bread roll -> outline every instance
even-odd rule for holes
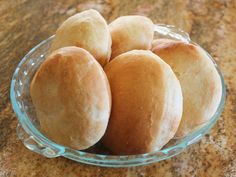
[[[155,45],[153,45],[153,52],[155,53],[171,66],[178,78],[182,87],[184,102],[183,115],[181,123],[176,135],[177,137],[181,137],[186,135],[203,124],[209,121],[215,112],[220,102],[222,91],[221,82],[220,77],[215,68],[214,64],[208,56],[200,47],[182,42],[170,40],[162,39],[158,39],[154,41]]]
[[[179,82],[170,67],[162,60],[150,51],[138,50],[134,50],[120,55],[106,65],[105,70],[110,84],[112,96],[112,109],[107,130],[104,136],[103,143],[108,148],[115,154],[141,154],[161,149],[174,135],[179,125],[182,114],[182,94]]]
[[[108,26],[104,18],[100,14],[100,13],[95,10],[87,10],[76,14],[70,17],[65,21],[62,24],[57,30],[52,44],[51,51],[62,47],[69,46],[75,46],[83,48],[90,52],[97,60],[103,67],[109,60],[111,53],[111,37],[109,31]]]
[[[40,123],[41,129],[48,138],[59,144],[80,150],[85,149],[95,144],[103,135],[107,126],[109,115],[110,117],[111,101],[110,90],[107,78],[101,67],[94,58],[94,57],[85,50],[81,48],[73,47],[64,47],[53,52],[42,64],[36,73],[30,85],[30,94],[36,110],[37,117]]]
[[[115,20],[110,24],[109,25],[110,32],[112,37],[112,55],[111,59],[125,52],[136,49],[141,49],[145,50],[151,48],[151,43],[153,39],[154,31],[154,27],[153,23],[149,18],[142,16],[134,15],[136,16],[124,16],[120,17]]]

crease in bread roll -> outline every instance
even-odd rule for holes
[[[88,148],[98,142],[106,130],[111,109],[111,96],[109,84],[106,76],[102,68],[90,53],[81,48],[75,47],[65,47],[57,50],[50,54],[46,60],[40,66],[32,80],[30,86],[30,94],[36,111],[37,117],[40,123],[40,127],[43,133],[50,139],[59,144],[80,150]]]
[[[57,30],[52,44],[51,51],[53,51],[59,48],[67,46],[75,46],[83,48],[90,52],[101,65],[103,66],[109,61],[111,53],[111,36],[109,31],[108,26],[104,18],[96,10],[90,9],[74,15],[65,20]]]
[[[150,51],[140,50],[134,50],[122,54],[118,56],[105,66],[105,70],[110,84],[112,96],[112,107],[111,114],[106,132],[102,140],[103,144],[115,154],[124,155],[148,153],[152,151],[161,149],[174,135],[179,125],[182,114],[182,94],[180,85],[178,80],[168,64],[167,64],[157,56]]]
[[[153,39],[154,33],[154,25],[152,21],[148,18],[143,16],[135,15],[132,15],[128,16],[123,16],[119,17],[109,24],[109,27],[112,39],[112,54],[111,59],[123,53],[127,52],[131,50],[138,49],[146,50],[151,48],[151,44]]]
[[[178,130],[175,137],[182,137],[187,135],[187,134],[200,127],[211,119],[220,103],[220,101],[222,94],[222,90],[220,77],[214,65],[214,64],[204,50],[197,46],[179,41],[176,41],[168,39],[157,39],[153,41],[152,51],[160,57],[167,63],[169,64],[177,75],[181,85],[183,94],[184,101],[183,116]]]

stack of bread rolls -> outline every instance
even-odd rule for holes
[[[37,70],[30,84],[30,93],[42,131],[48,138],[59,144],[79,150],[83,150],[95,145],[99,140],[112,154],[121,155],[140,154],[159,150],[174,137],[183,137],[208,121],[214,114],[219,104],[222,92],[219,76],[212,61],[200,47],[187,43],[166,39],[154,39],[154,24],[149,18],[142,16],[121,16],[108,25],[104,18],[96,10],[86,10],[69,18],[61,24],[56,33],[52,43],[49,55]]]

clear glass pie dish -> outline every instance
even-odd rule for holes
[[[13,109],[17,116],[19,121],[17,128],[17,134],[19,138],[28,149],[49,158],[61,156],[71,159],[78,162],[100,166],[115,167],[123,167],[143,165],[163,160],[169,158],[178,154],[192,144],[193,144],[200,140],[212,127],[220,116],[224,106],[226,93],[225,90],[225,85],[223,77],[218,67],[211,56],[206,52],[212,60],[216,68],[221,79],[222,93],[221,101],[215,113],[210,120],[186,136],[181,138],[172,139],[163,149],[149,153],[136,155],[127,155],[123,156],[111,155],[98,144],[86,151],[81,151],[60,145],[47,138],[44,134],[40,132],[40,127],[29,93],[29,85],[34,74],[37,69],[47,56],[53,37],[53,36],[43,41],[32,49],[21,61],[15,71],[11,83],[10,96]],[[196,43],[192,42],[188,34],[181,30],[173,26],[159,24],[155,24],[155,38],[159,37],[173,39],[190,43],[197,45]]]

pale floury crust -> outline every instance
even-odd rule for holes
[[[180,82],[182,89],[184,101],[183,115],[180,126],[177,132],[176,137],[182,137],[199,127],[210,120],[216,111],[218,106],[219,106],[222,94],[222,90],[220,77],[213,63],[207,54],[200,47],[182,42],[165,39],[158,39],[153,41],[153,46],[152,51],[160,57],[167,63],[170,65],[176,74]]]
[[[111,53],[111,38],[107,23],[103,17],[96,10],[90,9],[74,15],[65,20],[57,30],[52,44],[51,51],[53,51],[59,48],[67,46],[75,46],[83,48],[90,52],[101,65],[103,66],[109,61]]]
[[[115,154],[121,155],[122,154],[139,154],[146,153],[161,149],[175,134],[178,128],[182,115],[182,94],[179,82],[171,68],[161,59],[150,51],[138,50],[133,50],[120,55],[107,64],[105,68],[104,68],[110,84],[112,96],[112,109],[107,130],[104,136],[103,141],[104,145],[108,148]]]
[[[103,69],[90,53],[81,48],[75,47],[64,47],[53,52],[42,64],[36,73],[30,85],[30,93],[42,131],[48,138],[55,142],[65,146],[80,150],[85,149],[93,145],[100,140],[106,130],[111,108],[111,99],[109,83]]]
[[[132,16],[125,16],[119,17],[109,24],[109,27],[112,39],[112,54],[111,58],[113,58],[121,54],[131,50],[138,49],[146,50],[151,48],[151,43],[153,39],[154,33],[154,25],[152,21],[148,18],[143,16],[134,15]]]

